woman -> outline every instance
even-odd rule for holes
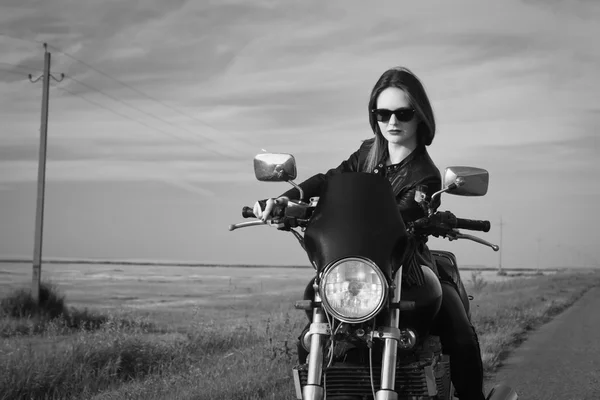
[[[441,188],[441,175],[428,154],[426,147],[431,144],[435,135],[435,122],[432,108],[427,95],[419,79],[408,68],[398,67],[385,71],[373,88],[369,102],[369,121],[375,137],[363,142],[359,149],[337,167],[324,174],[317,174],[300,184],[304,192],[304,200],[317,196],[329,176],[346,172],[369,172],[385,176],[391,183],[403,221],[409,222],[425,216],[424,211],[414,199],[417,187],[425,188],[428,197]],[[483,370],[478,339],[454,284],[442,281],[443,299],[437,322],[441,330],[440,337],[444,351],[451,356],[452,381],[462,400],[483,400]],[[437,274],[435,263],[424,240],[412,237],[413,252],[403,284],[420,285],[423,278],[420,265],[427,265]],[[268,199],[263,211],[258,201],[254,206],[254,212],[257,217],[267,221],[274,204],[286,204],[289,198],[299,199],[299,191],[294,188],[275,199]]]

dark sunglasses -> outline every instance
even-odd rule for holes
[[[415,110],[410,108],[400,108],[395,110],[381,109],[374,109],[370,111],[375,115],[377,121],[382,122],[388,122],[392,114],[395,115],[396,119],[401,122],[408,122],[412,120],[415,114]]]

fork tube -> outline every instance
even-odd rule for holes
[[[395,391],[396,359],[397,361],[397,341],[393,339],[387,338],[384,341],[381,375],[381,384],[380,389],[376,394],[376,400],[398,400],[398,395]],[[392,303],[399,303],[401,298],[401,289],[402,267],[400,267],[394,278],[395,289]],[[399,328],[399,317],[400,313],[399,308],[393,308],[389,313],[389,326],[395,328]]]
[[[311,335],[310,341],[311,340],[309,357],[309,361],[307,379],[307,384],[302,388],[303,400],[323,400],[323,388],[321,384],[323,356],[322,334],[315,334],[317,333]],[[313,324],[318,324],[326,322],[326,319],[323,310],[320,308],[313,308]]]

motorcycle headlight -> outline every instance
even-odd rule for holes
[[[383,274],[376,264],[367,259],[357,258],[345,258],[330,265],[323,273],[319,287],[323,305],[326,311],[342,322],[351,323],[360,323],[368,320],[378,313],[384,305],[387,296],[388,288],[387,282]]]

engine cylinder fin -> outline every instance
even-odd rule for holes
[[[361,365],[335,364],[325,371],[324,381],[327,396],[363,396],[370,399],[372,393],[369,367]],[[426,397],[431,395],[428,388],[426,375],[424,369],[423,363],[413,363],[415,364],[401,365],[397,366],[395,386],[400,399],[419,396]],[[450,369],[448,360],[444,360],[437,363],[434,370],[436,378],[435,387],[439,394],[446,393],[449,388],[450,377],[449,376]],[[381,374],[380,366],[373,366],[373,379],[375,387],[379,387]],[[306,384],[307,370],[302,366],[297,366],[302,387]]]

